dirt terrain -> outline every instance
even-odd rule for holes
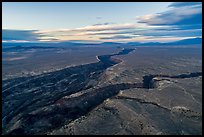
[[[122,83],[139,83],[143,81],[142,76],[150,74],[159,75],[153,79],[156,79],[156,87],[151,89],[141,88],[133,88],[121,90],[114,96],[106,100],[87,114],[67,124],[60,128],[48,133],[49,134],[99,134],[110,135],[114,134],[119,135],[131,134],[138,135],[156,135],[154,134],[175,135],[188,134],[193,135],[202,134],[202,75],[191,77],[185,77],[179,74],[188,74],[192,72],[202,72],[202,62],[201,49],[193,48],[149,48],[141,47],[126,55],[116,57],[124,60],[123,62],[106,70],[102,77],[100,77],[100,81],[97,87],[104,87],[111,85]],[[166,75],[166,77],[162,77],[162,75]]]
[[[55,46],[55,47],[47,45],[46,47],[22,47],[24,46],[20,47],[22,48],[16,47],[8,49],[3,49],[2,56],[3,56],[2,61],[2,73],[3,79],[7,79],[16,78],[20,76],[32,76],[63,69],[67,67],[75,66],[97,62],[98,62],[97,58],[95,57],[97,56],[114,53],[118,52],[120,49],[113,47],[77,47],[79,46],[73,47],[67,47]]]
[[[33,76],[27,77],[16,78],[3,81],[3,97],[2,101],[3,107],[3,134],[98,134],[133,134],[137,135],[150,134],[202,134],[202,56],[201,49],[196,47],[195,48],[161,47],[135,47],[131,49],[125,49],[115,52],[98,56],[98,62],[67,68],[61,70]]]

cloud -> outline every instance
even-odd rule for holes
[[[44,33],[42,33],[38,30],[17,30],[7,29],[3,29],[2,32],[2,41],[7,42],[28,42],[45,41],[55,41],[60,40],[48,34]]]
[[[128,24],[119,24],[109,25],[111,24],[105,25],[99,25],[95,26],[91,25],[93,26],[88,26],[80,28],[77,28],[72,31],[97,31],[112,30],[116,30],[131,29],[136,27],[136,25],[134,24],[130,24],[126,23]]]
[[[200,5],[198,6],[202,5],[202,2],[175,2],[171,4],[167,7],[182,7],[187,6]]]
[[[98,26],[103,25],[116,24],[112,22],[106,22],[104,23],[99,23],[91,25],[93,26]]]
[[[55,30],[49,31],[51,30],[43,31],[39,31],[43,33],[46,32],[62,32],[60,33],[64,32],[68,33],[69,32],[73,33],[74,32],[92,31],[98,31],[113,30],[118,30],[129,29],[134,28],[137,26],[134,24],[127,24],[129,23],[123,24],[114,24],[107,23],[103,24],[95,24],[90,26],[86,26],[78,28],[70,29],[63,29]],[[145,26],[144,24],[143,26]]]
[[[179,2],[170,4],[167,8],[167,11],[162,12],[155,14],[151,14],[139,17],[136,23],[127,23],[119,24],[108,22],[94,24],[92,25],[69,29],[43,30],[3,30],[3,34],[2,39],[4,41],[63,41],[103,41],[101,42],[108,41],[114,41],[112,42],[122,41],[126,42],[133,41],[168,41],[179,40],[185,38],[190,38],[202,36],[202,3],[192,3],[184,2],[186,3]]]
[[[194,37],[201,36],[202,32],[202,2],[177,2],[169,5],[166,11],[155,14],[151,14],[139,17],[136,23],[130,23],[118,24],[107,22],[103,23],[99,23],[88,26],[70,29],[46,30],[41,30],[37,32],[46,35],[48,35],[47,39],[53,40],[51,38],[56,39],[60,41],[71,40],[120,40],[118,39],[125,40],[135,40],[140,38],[144,40],[151,38],[152,41],[154,36],[157,41],[160,37],[164,40],[171,40],[176,39],[176,37],[180,39],[186,37]],[[41,40],[46,37],[42,36]]]
[[[22,41],[38,41],[39,39],[39,34],[37,34],[33,33],[37,31],[35,30],[13,30],[3,29],[2,32],[2,40],[11,41],[19,41],[17,40]]]
[[[116,36],[109,37],[105,37],[99,38],[105,40],[111,39],[112,40],[125,39],[131,39],[136,36],[130,36],[118,35],[114,35]]]
[[[189,25],[198,24],[202,24],[202,3],[190,3],[186,2],[184,3],[174,3],[170,5],[169,6],[169,10],[160,13],[147,15],[139,17],[138,20],[139,23],[145,23],[149,25],[186,25],[191,24]]]
[[[123,24],[114,24],[107,23],[103,24],[95,24],[90,26],[86,26],[78,28],[72,29],[68,29],[50,30],[42,30],[38,32],[41,33],[51,36],[51,35],[57,37],[61,36],[69,38],[69,37],[76,36],[91,36],[98,35],[96,36],[105,35],[123,34],[127,34],[132,33],[136,30],[148,29],[155,28],[167,28],[170,26],[152,26],[144,24],[138,23],[133,24],[129,23]]]
[[[139,23],[145,23],[146,25],[153,26],[170,26],[167,28],[162,28],[164,27],[151,29],[145,30],[137,31],[133,34],[137,35],[139,34],[145,37],[150,37],[151,41],[153,38],[158,39],[158,37],[168,37],[169,41],[172,37],[176,38],[197,37],[202,36],[202,3],[200,2],[176,2],[174,3],[173,3],[168,6],[168,10],[160,13],[147,15],[137,18]]]
[[[83,39],[92,40],[100,40],[101,37],[104,37],[104,35],[111,35],[122,34],[126,34],[130,33],[136,29],[145,29],[151,26],[148,26],[144,24],[132,24],[128,23],[124,24],[114,24],[107,23],[103,24],[100,24],[88,26],[80,27],[81,28],[67,29],[49,30],[41,30],[34,33],[38,33],[42,34],[47,35],[50,37],[52,37],[62,41],[71,40],[79,40]],[[44,37],[40,38],[43,39],[43,38]]]
[[[86,26],[78,28],[71,29],[67,29],[49,30],[41,30],[37,32],[40,33],[45,34],[51,36],[51,35],[60,36],[77,36],[97,34],[104,33],[116,33],[118,31],[130,30],[138,28],[144,28],[148,27],[147,25],[143,24],[132,24],[128,23],[124,24],[117,24],[105,23],[103,24],[95,24],[90,26]]]
[[[170,29],[164,30],[166,29],[161,30],[154,29],[150,30],[145,30],[141,31],[137,31],[133,34],[137,35],[140,34],[138,35],[149,36],[167,36],[182,37],[190,37],[201,36],[202,34],[202,29],[192,29],[186,30],[180,29],[176,29],[168,30]]]

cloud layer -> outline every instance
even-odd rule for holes
[[[170,5],[169,6],[169,10],[167,11],[156,14],[152,14],[143,16],[138,18],[140,23],[145,23],[149,25],[189,25],[198,24],[202,24],[202,3],[198,2],[181,2],[177,3],[177,2]]]
[[[36,30],[11,30],[3,29],[2,32],[2,39],[5,40],[9,40],[7,41],[12,40],[16,41],[18,40],[31,41],[35,41],[39,40],[40,35],[39,37],[39,35],[34,33]]]
[[[3,41],[36,41],[85,41],[118,42],[125,42],[136,41],[140,42],[151,41],[171,41],[183,39],[187,38],[200,37],[202,36],[202,2],[176,2],[169,5],[166,11],[155,14],[151,14],[139,17],[134,23],[130,23],[118,24],[110,22],[100,23],[95,24],[78,28],[69,29],[47,30],[7,30],[3,29],[2,38]]]

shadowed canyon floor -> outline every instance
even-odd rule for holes
[[[201,49],[197,48],[165,48],[158,47],[151,48],[139,47],[135,49],[124,49],[116,54],[104,55],[98,56],[99,62],[67,68],[61,70],[33,76],[10,79],[3,81],[2,97],[3,111],[2,118],[3,134],[138,134],[202,134],[202,67]]]

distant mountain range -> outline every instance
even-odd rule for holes
[[[191,39],[186,39],[173,42],[159,43],[161,42],[150,42],[146,43],[132,42],[126,43],[129,45],[144,45],[142,46],[146,45],[149,46],[153,45],[151,46],[160,45],[165,45],[163,46],[168,45],[193,45],[202,44],[202,38],[193,38]]]
[[[202,38],[193,38],[191,39],[186,39],[174,42],[169,43],[172,44],[180,44],[178,45],[182,44],[186,44],[184,45],[189,44],[202,44]]]
[[[202,45],[202,38],[193,38],[191,39],[186,39],[173,42],[159,43],[161,42],[146,42],[148,43],[134,42],[122,43],[112,42],[94,43],[85,43],[74,41],[76,42],[65,41],[67,42],[54,42],[56,43],[49,42],[45,42],[39,43],[41,42],[24,43],[13,43],[3,42],[2,44],[3,48],[9,47],[12,46],[59,46],[60,43],[60,46],[92,46],[116,46],[123,45],[140,46],[159,46],[176,45]]]

